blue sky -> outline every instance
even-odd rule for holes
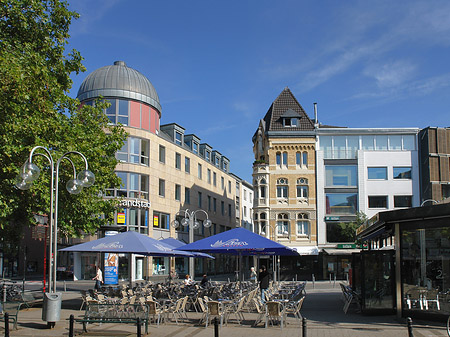
[[[75,97],[82,81],[91,72],[120,59],[147,76],[157,90],[162,107],[162,124],[175,122],[186,128],[186,132],[195,134],[231,160],[231,171],[247,181],[251,181],[253,157],[251,137],[273,101],[285,87],[289,87],[309,116],[313,118],[313,103],[318,102],[318,120],[324,124],[357,127],[404,127],[449,126],[450,80],[450,4],[449,0],[397,1],[300,1],[292,0],[212,1],[178,1],[72,0],[70,7],[82,16],[71,25],[68,49],[76,49],[81,52],[87,72],[72,76],[74,83],[69,96]]]

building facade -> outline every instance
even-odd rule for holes
[[[317,175],[317,202],[318,244],[321,251],[323,277],[335,276],[339,279],[346,278],[351,265],[351,253],[359,251],[354,243],[354,233],[350,237],[344,228],[348,223],[357,223],[357,216],[370,218],[381,211],[420,206],[418,149],[417,137],[419,130],[415,128],[395,128],[378,129],[370,128],[364,129],[317,127],[316,171]]]
[[[295,275],[300,278],[313,273],[314,266],[317,261],[318,245],[316,218],[316,194],[315,149],[316,145],[314,124],[288,88],[285,88],[275,100],[264,117],[260,122],[257,130],[253,137],[253,150],[255,157],[253,168],[254,205],[253,210],[255,232],[295,249],[305,257],[301,260],[296,258],[282,258],[280,268],[285,271],[285,277],[289,278]]]
[[[189,243],[189,228],[181,226],[177,228],[171,225],[175,219],[181,220],[184,216],[184,210],[205,210],[213,224],[210,228],[203,227],[202,222],[207,218],[203,212],[197,213],[200,227],[194,230],[194,240],[236,227],[236,178],[230,171],[230,160],[194,134],[188,132],[181,126],[175,123],[160,125],[162,110],[156,90],[147,78],[136,70],[129,67],[122,61],[117,61],[112,65],[100,68],[89,74],[80,87],[78,94],[78,98],[82,104],[95,104],[95,100],[101,96],[112,105],[104,111],[112,124],[121,124],[128,134],[128,139],[116,156],[119,161],[115,171],[122,181],[120,188],[106,190],[106,198],[119,198],[122,206],[116,211],[115,222],[100,229],[99,237],[119,231],[129,230],[148,235],[156,239],[171,237]],[[119,278],[125,278],[130,267],[133,280],[143,279],[153,275],[168,275],[170,269],[175,269],[180,275],[188,272],[188,259],[155,257],[132,256],[128,266],[128,256],[120,256]],[[78,254],[74,258],[76,278],[86,279],[91,277],[93,265],[97,263],[98,255]],[[215,260],[196,260],[195,268],[196,274],[200,274],[205,270],[214,270],[219,273],[231,272],[230,263],[219,257]]]

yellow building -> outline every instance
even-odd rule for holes
[[[264,117],[260,122],[257,130],[253,138],[255,161],[253,167],[254,207],[254,223],[255,231],[285,245],[296,249],[305,258],[281,258],[281,278],[291,278],[296,276],[300,279],[304,279],[306,275],[310,276],[317,260],[316,192],[315,169],[315,125],[288,88],[285,88],[275,100]]]
[[[156,239],[172,237],[188,243],[190,239],[188,227],[173,227],[174,220],[181,221],[185,214],[184,210],[204,210],[197,213],[197,217],[200,227],[194,230],[194,241],[233,228],[241,221],[235,210],[237,188],[240,180],[230,172],[230,162],[228,158],[199,139],[195,134],[186,134],[183,127],[175,123],[160,125],[161,107],[157,93],[150,81],[142,74],[136,70],[127,66],[123,61],[117,61],[113,65],[102,67],[89,74],[80,87],[77,98],[84,104],[94,104],[95,99],[101,96],[110,102],[111,106],[104,111],[113,124],[121,124],[129,135],[127,141],[116,156],[120,162],[116,168],[116,173],[122,180],[122,186],[116,189],[106,190],[106,198],[121,198],[121,207],[117,210],[114,223],[104,227],[99,232],[99,237],[103,237],[107,232],[130,230],[146,234]],[[128,257],[122,256],[123,268],[119,267],[119,278],[125,278],[130,267],[133,280],[139,280],[154,275],[168,275],[170,269],[176,269],[180,275],[188,272],[188,259],[177,258],[170,266],[169,258],[148,258],[141,256],[132,256],[130,265],[125,261]],[[214,270],[218,273],[229,273],[235,269],[227,259],[219,257],[215,260],[198,260],[195,264],[195,274],[201,274],[205,270]],[[76,278],[85,279],[90,278],[91,266],[98,262],[98,255],[78,254],[74,259]],[[208,229],[201,225],[206,218],[206,212],[213,225]]]

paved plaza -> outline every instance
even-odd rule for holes
[[[355,308],[350,308],[347,314],[344,314],[339,283],[316,282],[314,286],[309,281],[306,287],[307,294],[301,313],[307,320],[307,337],[340,337],[359,336],[408,337],[408,330],[405,322],[396,320],[395,316],[366,316],[356,312]],[[54,329],[47,329],[46,322],[41,321],[42,310],[40,306],[22,310],[19,312],[18,330],[10,330],[10,336],[67,336],[69,325],[68,319],[71,314],[78,318],[84,311],[79,311],[81,299],[78,288],[92,287],[92,282],[66,282],[67,291],[63,295],[61,318]],[[271,326],[266,330],[263,323],[255,327],[252,326],[257,316],[252,313],[244,313],[245,321],[240,325],[234,320],[230,320],[227,326],[223,326],[219,331],[219,336],[229,337],[236,336],[250,336],[267,337],[277,336],[302,337],[302,328],[299,323],[294,317],[288,317],[288,325],[281,330],[279,326]],[[200,314],[193,312],[188,312],[188,321],[177,324],[173,321],[169,321],[158,326],[154,324],[149,325],[149,336],[159,337],[183,336],[214,337],[214,326],[197,325]],[[128,324],[88,324],[88,333],[83,333],[81,324],[75,323],[75,336],[136,336],[136,327]],[[414,337],[448,336],[443,323],[436,322],[414,321]],[[0,327],[0,335],[4,334],[4,323]],[[64,285],[60,283],[62,291]]]

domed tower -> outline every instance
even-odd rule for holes
[[[94,71],[85,78],[80,87],[77,96],[82,104],[92,104],[97,97],[102,96],[112,104],[105,112],[113,124],[121,123],[122,125],[141,129],[155,133],[159,130],[161,114],[161,107],[157,93],[151,82],[142,74],[136,70],[127,66],[124,61],[116,61],[113,65],[105,66]]]

